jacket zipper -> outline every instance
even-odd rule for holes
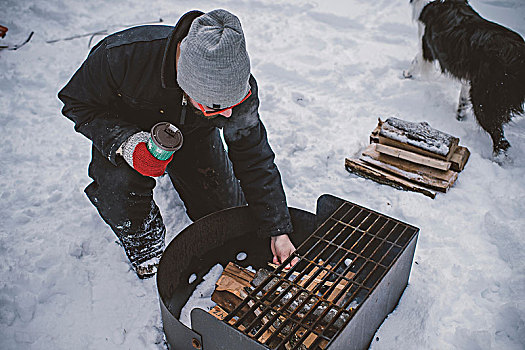
[[[186,116],[187,100],[185,95],[183,92],[182,97],[182,106],[180,120],[180,125],[184,125],[185,120]]]

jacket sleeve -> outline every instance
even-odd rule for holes
[[[116,166],[116,151],[125,140],[133,134],[141,130],[137,127],[121,121],[111,107],[117,98],[117,85],[111,73],[106,52],[106,44],[104,40],[92,49],[88,57],[66,85],[58,94],[59,99],[65,104],[61,112],[75,123],[75,130],[90,139],[95,147]]]
[[[234,120],[224,125],[224,135],[228,148],[228,154],[233,166],[235,174],[239,180],[247,201],[259,224],[258,234],[262,236],[273,236],[292,233],[292,226],[279,171],[274,162],[275,156],[268,142],[266,130],[261,120],[259,119],[257,89],[255,81],[252,77],[250,82],[252,86],[252,96],[233,112],[238,115],[232,116]]]

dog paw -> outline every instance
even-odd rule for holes
[[[467,119],[467,114],[469,110],[471,105],[468,98],[463,97],[464,91],[463,93],[463,88],[462,90],[456,113],[456,119],[459,121],[463,121]]]
[[[512,166],[514,162],[513,158],[507,153],[507,152],[503,151],[501,152],[493,155],[492,159],[495,163],[504,168],[510,166]]]
[[[456,119],[459,121],[463,121],[467,120],[467,111],[462,109],[458,109],[456,116]]]
[[[405,79],[412,79],[413,77],[412,73],[410,71],[404,70],[403,69],[402,76]]]
[[[493,161],[499,165],[505,167],[505,166],[509,166],[513,164],[513,160],[510,156],[509,153],[510,145],[507,140],[503,139],[499,144],[499,148],[495,149],[494,149],[492,157]]]

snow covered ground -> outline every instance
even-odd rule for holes
[[[141,282],[130,269],[122,249],[114,243],[115,238],[82,192],[90,180],[86,174],[90,156],[90,141],[73,131],[73,124],[60,114],[61,104],[56,95],[88,54],[89,36],[49,43],[45,41],[105,30],[111,33],[132,24],[162,20],[172,26],[182,14],[191,9],[226,8],[239,16],[245,31],[254,74],[260,86],[261,112],[282,175],[289,205],[314,212],[317,197],[327,192],[415,225],[421,229],[409,284],[398,306],[378,330],[371,349],[521,349],[525,348],[525,117],[517,118],[505,128],[514,163],[502,167],[491,161],[491,141],[471,116],[465,123],[454,119],[460,84],[436,74],[425,80],[402,80],[401,74],[416,53],[416,25],[412,23],[408,0],[310,0],[298,1],[272,0],[160,1],[0,0],[0,23],[10,29],[2,44],[22,42],[32,30],[36,33],[28,45],[16,51],[0,51],[0,338],[0,349],[164,349],[155,278]],[[433,127],[457,136],[473,154],[450,193],[438,195],[434,200],[417,193],[400,191],[350,174],[345,170],[344,159],[361,153],[378,118],[393,116],[414,122],[427,121]],[[525,2],[521,0],[471,0],[471,4],[485,17],[525,34]],[[161,178],[155,196],[168,226],[168,241],[190,223],[179,199],[166,178]]]

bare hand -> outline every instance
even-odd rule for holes
[[[295,248],[288,235],[284,233],[283,235],[275,236],[271,237],[271,250],[273,254],[273,263],[279,265],[285,261],[295,250]],[[296,256],[289,265],[284,268],[289,269],[298,262],[298,258]]]

